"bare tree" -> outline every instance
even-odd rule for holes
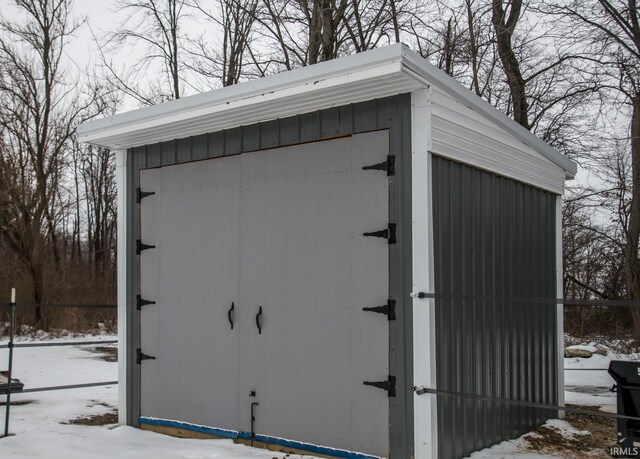
[[[256,31],[267,51],[261,55],[253,54],[253,61],[263,75],[271,71],[287,70],[336,58],[343,52],[347,38],[344,23],[344,15],[348,5],[348,0],[261,0],[256,16],[258,27]]]
[[[221,82],[223,86],[229,86],[238,83],[242,78],[251,74],[246,65],[250,58],[253,29],[256,18],[259,0],[249,0],[245,1],[235,0],[193,0],[190,6],[196,10],[198,14],[207,20],[207,32],[196,39],[188,41],[190,61],[187,65],[198,75],[205,77],[206,81],[205,86],[212,87],[210,80]],[[212,42],[211,37],[222,36],[222,42]]]
[[[467,0],[456,2],[438,0],[425,7],[418,3],[402,6],[406,20],[402,21],[401,37],[420,54],[446,73],[478,93],[489,100],[491,95],[498,90],[493,72],[496,65],[495,42],[490,24],[485,21],[488,9],[474,0]]]
[[[309,64],[314,64],[321,61],[327,61],[336,58],[338,55],[341,43],[340,27],[343,20],[343,16],[348,5],[347,0],[339,0],[339,4],[334,0],[298,0],[299,5],[307,20],[309,37],[308,42],[308,50],[307,55]]]
[[[56,224],[53,212],[63,172],[65,151],[75,132],[75,125],[87,117],[87,104],[82,103],[74,79],[65,73],[63,63],[66,43],[78,26],[71,16],[72,0],[15,0],[24,20],[11,22],[6,17],[0,21],[0,130],[4,147],[0,162],[0,235],[18,256],[28,270],[33,285],[33,299],[40,304],[45,298],[44,272],[51,248],[47,241],[51,241],[56,245]],[[43,318],[39,307],[36,313],[37,322]]]
[[[602,85],[601,77],[583,46],[574,46],[566,37],[566,31],[557,25],[542,9],[533,7],[534,2],[492,0],[492,23],[495,33],[496,47],[508,90],[508,99],[502,101],[504,109],[523,127],[530,130],[565,154],[577,155],[580,148],[580,138],[585,132],[585,111]]]
[[[640,245],[640,20],[638,0],[596,0],[589,2],[573,0],[569,2],[549,1],[544,2],[544,12],[559,19],[572,43],[586,47],[590,59],[596,63],[598,72],[603,80],[602,93],[605,106],[625,110],[629,118],[629,127],[624,139],[629,157],[629,173],[619,176],[620,188],[626,191],[628,199],[620,200],[622,210],[616,213],[621,220],[624,232],[624,270],[627,295],[634,299],[640,299],[640,260],[637,255]],[[637,334],[640,334],[640,311],[635,309],[634,320]],[[609,163],[607,175],[620,171],[620,167],[613,167]],[[619,165],[621,161],[615,160],[613,165]],[[619,159],[619,153],[613,156]]]
[[[526,83],[522,73],[520,63],[514,51],[513,36],[522,11],[522,0],[507,0],[505,6],[505,0],[492,0],[492,21],[496,34],[496,41],[499,54],[511,94],[512,114],[515,121],[527,129],[532,129],[529,120],[529,103],[525,87]]]
[[[416,15],[415,19],[411,21],[411,28],[412,42],[421,56],[427,59],[450,76],[459,79],[466,70],[467,62],[466,56],[468,55],[465,49],[466,43],[463,29],[461,25],[461,11],[445,2],[438,1],[434,3],[435,9],[424,15]]]
[[[348,35],[356,52],[361,52],[394,42],[400,42],[400,36],[405,22],[408,18],[407,11],[409,2],[398,2],[394,0],[369,0],[365,1],[351,0],[343,16]]]
[[[186,0],[120,0],[117,7],[128,13],[127,19],[108,35],[106,45],[101,47],[102,64],[110,82],[125,93],[145,105],[150,105],[168,100],[181,98],[184,81],[182,76],[183,66],[181,57],[183,48],[181,31]],[[142,45],[145,54],[136,57],[136,61],[121,70],[108,56],[130,45]],[[156,80],[148,80],[148,74],[161,75]]]
[[[75,212],[71,259],[74,257],[73,248],[77,252],[77,260],[90,266],[93,283],[100,282],[107,278],[115,278],[116,244],[116,219],[117,213],[115,156],[111,150],[103,148],[80,144],[74,135],[71,154],[73,163],[73,196],[75,203],[67,212]],[[90,108],[95,113],[114,114],[121,102],[121,96],[115,87],[105,87],[95,99]],[[83,259],[83,248],[87,259]]]
[[[84,191],[84,201],[86,206],[87,226],[87,238],[88,248],[95,278],[99,277],[114,268],[116,243],[116,203],[115,162],[113,153],[107,149],[97,147],[87,146],[81,148],[82,158],[81,173]]]

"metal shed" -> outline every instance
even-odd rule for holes
[[[415,393],[416,387],[557,405],[562,403],[561,309],[554,304],[487,300],[492,297],[555,298],[561,289],[560,205],[565,179],[576,173],[575,164],[402,45],[394,45],[84,124],[77,130],[82,141],[116,150],[119,194],[119,266],[120,414],[122,423],[179,435],[209,435],[338,457],[455,458],[527,431],[558,412],[479,399]],[[438,294],[439,299],[415,297],[418,291]]]

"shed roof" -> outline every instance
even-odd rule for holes
[[[353,103],[409,92],[433,85],[479,113],[564,170],[569,177],[575,175],[577,168],[575,163],[421,57],[403,44],[396,44],[239,84],[81,124],[77,129],[80,141],[115,149],[123,149],[192,136]]]

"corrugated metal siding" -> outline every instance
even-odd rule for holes
[[[521,183],[439,157],[433,156],[433,206],[436,294],[511,297],[555,297],[555,195]],[[557,402],[557,327],[555,305],[530,304],[480,300],[445,299],[436,301],[437,386],[441,390],[553,404]],[[557,415],[554,411],[511,406],[500,403],[439,396],[438,401],[438,458],[461,458],[471,452],[519,435]]]
[[[412,322],[410,294],[412,290],[411,261],[411,94],[395,96],[327,109],[276,120],[130,149],[127,158],[127,196],[129,207],[127,234],[129,247],[134,247],[139,234],[139,214],[134,192],[139,185],[139,171],[143,169],[302,143],[322,140],[383,129],[389,129],[390,153],[396,155],[396,175],[390,180],[390,221],[398,223],[397,244],[390,246],[390,295],[396,299],[397,320],[390,322],[390,373],[397,377],[397,396],[390,399],[390,443],[393,458],[408,458],[413,456],[413,397],[410,389],[413,381],[412,358]],[[139,366],[135,364],[135,350],[139,345],[139,315],[134,307],[129,307],[127,336],[131,344],[128,350],[128,419],[137,420],[140,413]],[[139,285],[139,266],[136,254],[130,250],[127,268],[129,275],[127,294],[130,306],[134,304]]]
[[[481,116],[481,115],[448,96],[437,88],[433,88],[432,121],[433,151],[439,155],[521,181],[562,195],[564,183],[564,173],[562,169]]]

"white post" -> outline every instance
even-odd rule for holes
[[[127,377],[126,370],[127,366],[126,355],[127,343],[126,339],[127,315],[127,218],[127,201],[126,176],[127,170],[126,166],[127,150],[119,150],[115,152],[116,156],[117,215],[117,305],[118,327],[118,409],[120,424],[127,424]]]
[[[562,194],[556,197],[556,233],[555,231],[556,240],[556,298],[563,298],[563,257],[562,234]],[[557,351],[558,365],[558,405],[563,407],[565,402],[564,385],[564,319],[563,314],[564,308],[564,304],[557,304],[557,333],[558,347]],[[564,419],[565,412],[561,411],[558,416]]]
[[[412,242],[413,292],[423,291],[431,293],[434,289],[434,271],[432,193],[431,144],[431,88],[413,91],[411,100],[412,111]],[[413,297],[413,353],[414,387],[436,388],[435,321],[435,300]],[[414,429],[415,459],[435,459],[437,455],[437,397],[432,394],[417,395],[414,391]]]

